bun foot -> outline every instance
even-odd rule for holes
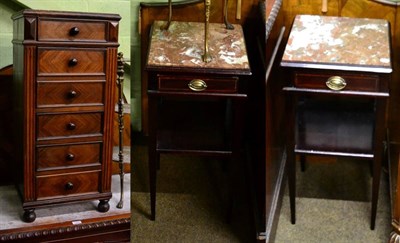
[[[28,209],[30,210],[25,210],[24,215],[23,213],[23,218],[24,222],[30,223],[34,221],[35,221],[36,217],[36,215],[34,211],[34,209]]]
[[[101,212],[105,212],[109,211],[110,206],[108,202],[108,200],[100,200],[100,201],[98,205],[98,211]]]

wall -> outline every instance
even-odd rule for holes
[[[13,26],[12,24],[11,15],[15,12],[21,10],[23,6],[16,4],[12,1],[0,0],[0,55],[0,69],[13,63],[12,53],[13,55],[12,45],[11,41],[12,41]]]

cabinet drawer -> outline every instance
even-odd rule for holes
[[[94,193],[99,192],[99,180],[100,172],[96,171],[88,171],[90,172],[85,172],[70,174],[60,174],[56,175],[40,176],[36,178],[37,197],[38,199],[50,197],[70,196],[75,194]]]
[[[100,165],[100,156],[101,146],[100,142],[95,144],[89,144],[67,145],[58,146],[40,147],[37,148],[37,171],[48,169],[74,166],[87,165]]]
[[[100,135],[102,131],[101,129],[102,119],[102,113],[83,113],[81,114],[61,114],[43,115],[39,115],[37,121],[38,139],[48,138],[53,137],[72,136],[87,135]]]
[[[70,49],[66,50],[54,49],[50,49],[40,48],[38,52],[38,75],[64,75],[68,74],[95,75],[104,75],[105,71],[105,51],[97,49],[96,50],[86,49]]]
[[[72,20],[62,19],[64,20],[56,19],[50,19],[40,18],[38,22],[38,41],[77,41],[106,42],[106,22],[87,21],[79,20]]]
[[[238,77],[222,77],[221,78],[215,77],[208,77],[186,76],[178,76],[158,75],[158,90],[163,91],[199,92],[216,93],[238,93]]]
[[[317,74],[295,73],[294,85],[299,88],[324,89],[329,90],[333,89],[329,88],[327,82],[332,77],[340,77],[343,79],[339,81],[345,83],[341,83],[339,85],[344,86],[341,90],[364,91],[375,92],[379,92],[379,77],[374,75],[341,75]]]
[[[71,82],[65,83],[48,82],[44,83],[38,83],[37,94],[37,107],[46,106],[75,105],[84,104],[103,104],[104,100],[104,83],[97,82],[89,83]]]

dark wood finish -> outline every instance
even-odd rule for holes
[[[245,119],[244,104],[247,97],[247,81],[246,76],[252,75],[246,61],[244,65],[238,64],[238,68],[232,65],[222,66],[226,63],[219,66],[211,68],[199,66],[195,67],[179,66],[172,65],[167,62],[164,66],[154,65],[149,60],[145,68],[148,72],[149,118],[149,141],[148,148],[149,158],[151,219],[155,221],[156,211],[156,184],[157,170],[160,166],[160,154],[165,153],[187,154],[228,158],[232,161],[232,166],[242,163],[243,153],[242,133]],[[206,89],[194,90],[190,86],[193,80],[202,80],[206,85]],[[166,59],[175,60],[179,57],[179,53],[174,53],[169,50],[166,54]],[[247,58],[246,50],[242,50],[234,57]],[[244,45],[244,35],[230,41],[239,41]],[[154,38],[151,47],[161,40]],[[174,32],[171,36],[180,35]],[[153,51],[149,49],[149,56]],[[152,36],[157,36],[155,31]],[[238,49],[243,48],[239,45]]]
[[[353,71],[346,71],[346,65],[339,65],[334,61],[323,67],[312,66],[320,64],[319,60],[305,64],[297,60],[304,57],[300,55],[294,62],[284,58],[281,64],[290,74],[288,78],[289,83],[283,89],[289,95],[288,113],[287,117],[289,129],[286,140],[287,146],[287,161],[289,168],[289,190],[291,213],[291,221],[294,225],[296,220],[295,207],[296,185],[296,153],[302,156],[308,155],[341,156],[372,160],[373,164],[372,172],[373,176],[371,208],[371,229],[374,229],[376,215],[383,156],[386,127],[386,108],[389,95],[389,83],[391,70],[391,62],[381,70],[374,70],[369,66],[370,71],[363,70],[357,59],[353,63]],[[323,84],[329,87],[328,78],[337,76],[350,78],[340,90],[324,87]],[[381,41],[382,46],[390,43]],[[392,50],[389,45],[388,50]]]
[[[197,79],[201,79],[207,83],[207,92],[213,93],[217,93],[221,92],[226,93],[238,93],[238,77],[221,77],[223,78],[213,77],[211,78],[206,76],[202,77],[201,75],[191,76],[183,76],[181,75],[177,77],[162,75],[158,75],[158,90],[163,91],[188,92],[188,83],[192,80]]]
[[[248,111],[249,126],[246,132],[249,145],[249,161],[252,185],[249,189],[256,198],[253,208],[256,230],[256,238],[258,242],[274,242],[276,229],[278,224],[281,204],[285,186],[286,153],[285,155],[284,135],[287,129],[287,124],[284,117],[286,113],[285,98],[282,93],[282,71],[278,64],[285,42],[284,36],[287,30],[283,24],[284,15],[282,11],[283,1],[276,1],[260,1],[259,10],[257,14],[258,19],[245,27],[246,33],[246,40],[250,58],[252,62],[253,80],[251,88],[249,86]]]
[[[104,90],[104,82],[100,82],[86,83],[72,82],[57,83],[51,82],[40,82],[37,87],[38,93],[37,107],[50,106],[64,105],[89,104],[96,105],[103,104],[104,96],[103,98]]]
[[[73,225],[69,222],[59,223],[50,225],[31,227],[27,227],[23,229],[18,229],[2,230],[0,234],[0,242],[19,242],[23,243],[38,242],[58,242],[62,241],[67,242],[81,243],[94,242],[130,242],[130,214],[115,215],[117,216],[95,218],[81,221],[81,224]]]
[[[109,41],[107,37],[107,22],[95,20],[90,20],[86,19],[76,20],[66,18],[64,19],[56,19],[47,17],[43,17],[38,22],[38,39],[41,41],[73,41],[96,42],[105,42]]]
[[[391,25],[392,51],[392,61],[394,69],[390,79],[395,80],[399,80],[400,69],[398,68],[400,64],[400,43],[398,40],[400,36],[400,9],[398,5],[390,4],[389,1],[380,1],[358,0],[334,1],[328,1],[328,9],[327,13],[321,13],[321,1],[316,3],[297,0],[285,0],[282,9],[286,18],[281,22],[288,28],[289,28],[296,14],[310,14],[365,18],[381,19],[385,19],[389,21]],[[388,141],[392,144],[396,144],[400,142],[400,131],[399,126],[400,122],[399,99],[399,82],[394,81],[390,83],[391,95],[389,99],[389,106],[387,116],[387,120],[390,136]],[[391,236],[391,242],[395,242],[396,239],[400,238],[400,223],[400,211],[392,211],[393,232]],[[392,208],[396,208],[400,203],[395,199],[400,196],[396,196],[396,190],[391,193],[393,203]],[[399,183],[396,176],[391,179],[391,188],[395,189]],[[397,174],[397,169],[394,170],[391,175]],[[397,159],[392,159],[392,162]]]
[[[100,165],[100,161],[101,143],[95,143],[93,144],[62,145],[56,146],[42,146],[38,147],[36,152],[38,157],[37,162],[37,171],[46,170],[51,170],[74,166],[91,165]]]
[[[16,171],[20,180],[25,220],[29,222],[35,220],[34,208],[56,204],[78,202],[84,200],[100,200],[98,210],[105,213],[108,209],[108,201],[111,197],[111,169],[113,145],[113,127],[116,75],[119,15],[48,11],[24,10],[12,16],[14,23],[14,74],[15,120],[16,130],[14,145],[18,149]],[[93,152],[92,156],[83,154],[88,152]],[[92,95],[86,96],[90,91]]]
[[[386,85],[379,82],[379,76],[372,74],[368,76],[352,75],[351,73],[345,74],[341,71],[339,72],[332,72],[336,74],[334,75],[340,76],[345,79],[347,84],[346,86],[346,90],[355,91],[365,91],[378,92],[384,88],[381,88],[377,85]],[[328,80],[328,78],[332,76],[323,72],[317,72],[304,74],[300,72],[295,74],[294,81],[296,87],[299,88],[320,89],[325,90],[329,90],[325,83],[321,82],[321,80]]]
[[[228,19],[232,23],[242,24],[246,40],[246,45],[253,75],[248,86],[246,111],[247,123],[244,137],[249,149],[247,163],[250,168],[249,181],[251,185],[248,189],[253,199],[253,209],[255,229],[255,238],[260,242],[273,242],[278,221],[281,202],[283,194],[285,165],[284,140],[282,134],[286,129],[286,124],[283,119],[285,112],[285,99],[281,92],[282,87],[278,58],[282,51],[279,47],[283,46],[285,30],[283,8],[284,1],[276,0],[272,1],[242,1],[242,14],[240,20]],[[149,42],[150,28],[154,20],[168,20],[168,8],[167,3],[149,3],[141,2],[139,25],[141,37],[142,97],[142,123],[143,131],[146,135],[149,131],[147,126],[148,122],[148,105],[148,72],[144,70]],[[203,0],[193,0],[173,3],[173,20],[180,21],[203,21]],[[211,22],[222,22],[222,8],[220,1],[213,1],[211,8]],[[229,1],[228,16],[233,17],[232,11],[235,11],[235,1]],[[179,97],[185,97],[186,93],[182,92]],[[164,91],[165,96],[170,92]]]
[[[68,50],[56,49],[51,49],[51,47],[39,47],[38,50],[38,69],[37,67],[38,76],[57,75],[65,75],[74,74],[82,76],[87,75],[105,75],[104,65],[106,53],[105,49],[101,50],[93,49],[88,49],[68,48]],[[94,59],[97,62],[93,62]]]

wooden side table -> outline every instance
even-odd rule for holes
[[[281,63],[290,73],[289,83],[284,88],[288,95],[289,106],[288,113],[287,151],[291,213],[291,221],[295,224],[295,200],[296,188],[295,184],[296,176],[295,154],[308,155],[344,156],[365,159],[373,161],[373,175],[371,211],[371,229],[374,229],[376,216],[381,167],[386,125],[385,116],[386,105],[389,94],[389,75],[392,71],[391,64],[390,32],[388,22],[380,19],[365,19],[304,15],[298,15],[295,19]]]
[[[244,102],[247,96],[245,77],[251,74],[244,41],[243,32],[240,25],[236,25],[234,30],[226,30],[224,24],[210,24],[210,53],[213,61],[206,63],[202,60],[204,24],[192,22],[172,22],[168,30],[162,30],[163,21],[157,21],[152,25],[151,39],[146,68],[149,73],[148,89],[149,101],[149,161],[151,208],[151,219],[155,220],[156,190],[156,174],[161,153],[189,154],[207,156],[214,156],[235,159],[239,158],[244,116]]]

